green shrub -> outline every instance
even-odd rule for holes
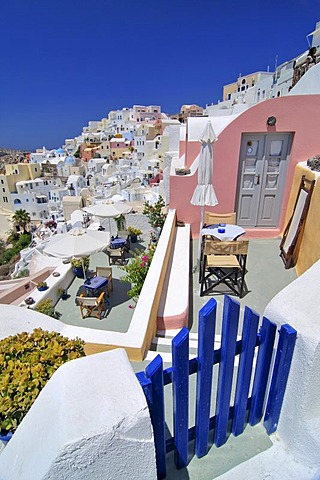
[[[71,340],[55,332],[48,332],[39,328],[30,333],[25,332],[0,340],[0,362],[1,366],[0,379],[0,430],[5,431],[14,431],[18,426],[34,402],[41,390],[59,366],[68,361],[84,356],[84,343],[81,339]]]
[[[40,301],[37,305],[35,309],[37,312],[42,313],[51,317],[56,318],[57,318],[57,316],[54,308],[52,299],[48,298]]]
[[[19,251],[29,246],[29,245],[31,241],[31,235],[28,233],[26,233],[21,235],[18,241],[15,245],[19,250]]]
[[[6,249],[3,253],[2,258],[2,263],[5,264],[9,263],[13,257],[14,257],[19,254],[19,250],[15,247],[11,247],[13,248]]]
[[[84,268],[86,271],[89,267],[90,260],[88,256],[84,256],[86,257],[78,258],[72,258],[70,264],[71,262],[72,267],[79,268],[84,267]]]
[[[131,288],[128,292],[128,296],[137,302],[139,296],[141,291],[150,266],[152,261],[156,246],[150,246],[147,250],[141,251],[137,250],[133,253],[133,257],[127,265],[120,267],[127,274],[119,279],[123,282],[127,282],[131,284]]]

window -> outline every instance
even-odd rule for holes
[[[4,180],[2,178],[1,180],[1,184],[4,184]]]
[[[3,193],[7,192],[6,191],[4,187],[2,190],[3,190]]]

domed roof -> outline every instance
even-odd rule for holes
[[[75,163],[75,158],[71,156],[67,156],[64,161],[65,164],[74,165]]]
[[[64,149],[60,148],[56,150],[56,153],[59,154],[65,154],[66,153]]]

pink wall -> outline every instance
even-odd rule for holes
[[[205,207],[205,210],[210,210],[217,213],[223,213],[235,211],[236,195],[241,138],[243,133],[281,133],[288,132],[293,134],[293,141],[290,158],[278,229],[260,229],[255,233],[261,236],[272,236],[272,230],[275,237],[283,227],[285,213],[291,187],[295,165],[299,162],[307,160],[311,156],[320,152],[320,95],[301,95],[299,96],[288,96],[265,101],[249,109],[237,118],[219,135],[219,139],[214,146],[213,184],[220,204],[215,207]],[[199,232],[200,207],[191,206],[190,201],[197,182],[197,172],[191,176],[170,176],[170,208],[176,209],[178,219],[191,224],[192,235],[197,236]],[[186,168],[190,166],[200,150],[200,142],[188,142],[185,148],[181,149],[180,156],[185,150],[186,154]],[[275,116],[277,120],[276,126],[268,127],[265,122],[269,116]]]

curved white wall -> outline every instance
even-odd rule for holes
[[[0,478],[7,480],[55,480],[64,478],[78,480],[98,479],[111,480],[156,480],[156,473],[153,434],[145,397],[124,350],[119,349],[71,361],[60,367],[41,392],[33,406],[0,456]]]

